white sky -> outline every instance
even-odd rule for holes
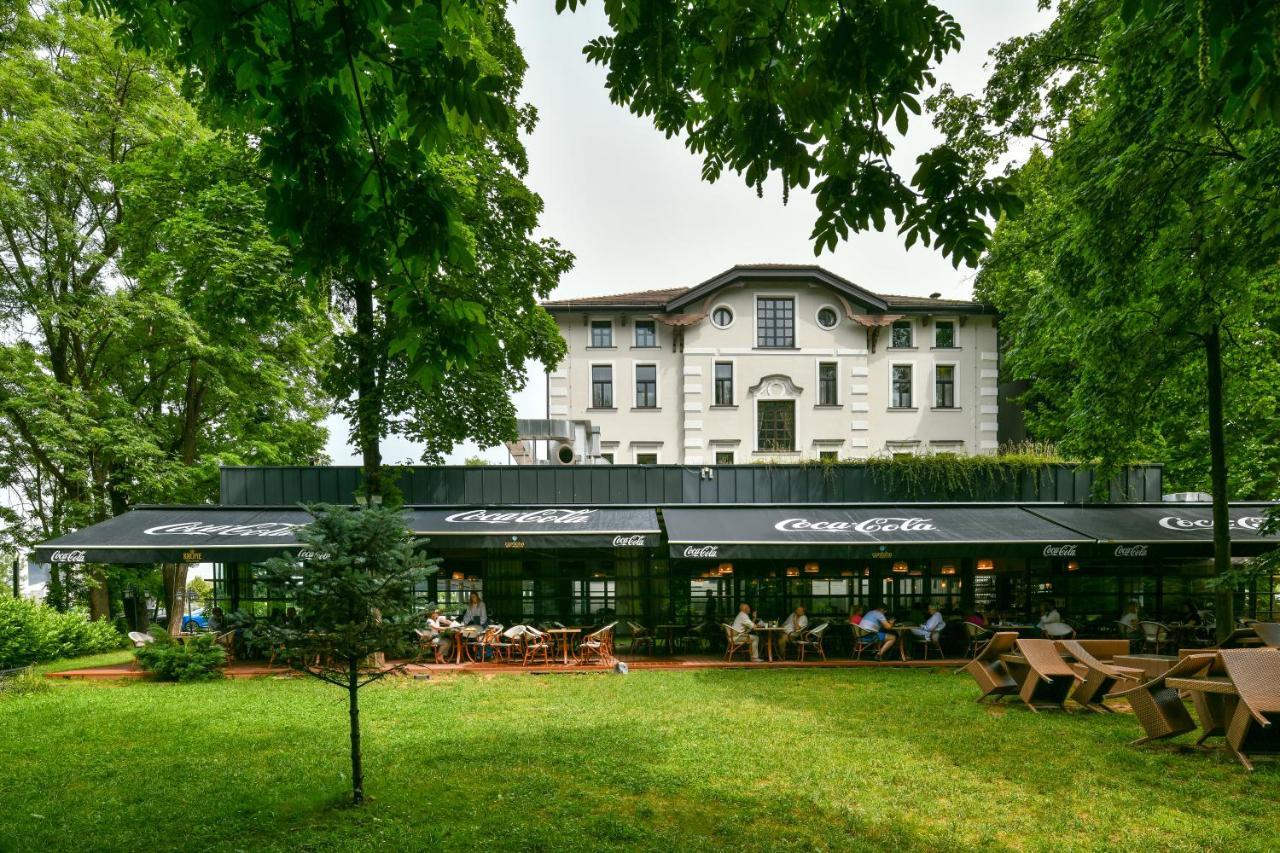
[[[554,294],[558,298],[693,285],[735,264],[766,262],[817,263],[875,292],[966,298],[971,294],[972,269],[955,269],[935,251],[918,246],[905,251],[892,223],[881,233],[859,234],[815,260],[809,236],[815,216],[811,198],[802,191],[792,192],[788,206],[783,206],[776,182],[761,199],[735,175],[728,174],[714,185],[701,181],[700,158],[686,151],[682,139],[667,139],[648,122],[609,102],[602,68],[586,64],[580,47],[607,30],[601,0],[590,0],[584,10],[557,16],[551,0],[525,0],[514,5],[509,13],[529,65],[523,98],[538,107],[539,124],[527,142],[530,164],[528,183],[546,202],[540,233],[555,237],[576,255],[577,263]],[[1046,26],[1052,15],[1038,12],[1035,0],[940,0],[939,4],[958,20],[966,36],[962,51],[949,55],[937,70],[937,78],[963,92],[978,92],[985,83],[987,52],[1002,40]],[[893,160],[897,170],[911,174],[916,156],[939,141],[926,115],[914,119]],[[516,401],[520,417],[545,417],[545,379],[536,371]],[[340,418],[331,416],[328,452],[335,464],[358,464],[359,457],[346,439],[348,428]],[[387,464],[418,461],[416,448],[394,437],[383,444]],[[478,450],[464,444],[447,461],[460,462]],[[496,448],[481,454],[495,462],[507,462],[506,449]]]

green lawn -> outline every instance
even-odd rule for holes
[[[343,693],[312,681],[265,679],[193,685],[71,682],[42,694],[0,699],[0,849],[94,849],[278,850],[403,849],[750,849],[1196,849],[1275,850],[1280,844],[1280,762],[1267,762],[1251,775],[1222,754],[1170,747],[1129,749],[1138,727],[1129,715],[1040,713],[976,705],[971,680],[944,671],[865,670],[656,672],[614,675],[460,677],[432,682],[401,681],[367,688],[364,697],[368,805],[355,811],[345,805],[349,790]]]

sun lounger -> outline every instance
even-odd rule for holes
[[[1165,683],[1167,678],[1192,677],[1208,669],[1216,656],[1210,653],[1188,655],[1174,664],[1163,674],[1135,687],[1109,694],[1105,698],[1124,698],[1128,700],[1145,735],[1129,745],[1138,745],[1151,741],[1169,738],[1194,730],[1196,725],[1177,690],[1168,687]]]
[[[1017,694],[1018,684],[1001,660],[1001,656],[1012,651],[1019,636],[1014,632],[995,633],[992,638],[964,668],[975,680],[982,692],[977,701],[981,702],[989,696],[1000,696]]]
[[[1227,673],[1240,698],[1228,725],[1226,737],[1228,747],[1247,769],[1254,769],[1249,755],[1258,753],[1275,754],[1280,753],[1280,648],[1223,650],[1219,653]]]
[[[1020,681],[1018,695],[1031,711],[1038,711],[1040,707],[1054,707],[1063,708],[1074,686],[1083,679],[1069,663],[1063,659],[1053,640],[1041,639],[1019,639],[1014,646],[1022,658],[1020,665],[1025,671],[1020,674],[1015,667],[1010,667],[1011,674]]]
[[[1105,695],[1111,692],[1117,682],[1130,682],[1136,685],[1144,676],[1144,671],[1137,669],[1104,663],[1092,655],[1079,641],[1073,640],[1055,641],[1059,651],[1070,656],[1078,666],[1078,674],[1083,675],[1083,680],[1076,689],[1073,699],[1079,704],[1097,712],[1106,712],[1111,710],[1102,702]]]

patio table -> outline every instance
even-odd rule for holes
[[[921,627],[915,624],[897,623],[891,627],[886,629],[896,634],[897,638],[896,644],[899,649],[900,659],[903,661],[911,660],[908,652],[911,629]]]
[[[754,633],[756,633],[764,637],[766,650],[766,657],[769,662],[773,662],[773,656],[776,640],[785,630],[782,626],[758,626],[752,629]]]
[[[455,663],[462,664],[464,655],[469,659],[472,657],[470,651],[466,647],[478,637],[480,633],[477,629],[467,626],[452,626],[439,629],[438,633],[443,636],[447,635],[452,637],[453,645],[452,651],[455,658]]]
[[[551,628],[544,632],[552,635],[554,640],[560,648],[562,655],[562,660],[565,665],[569,665],[570,650],[573,638],[582,632],[582,628],[573,628]]]
[[[655,633],[659,634],[666,639],[667,654],[674,654],[674,642],[676,631],[687,632],[690,626],[683,624],[673,624],[661,624],[656,626]]]
[[[1197,741],[1198,745],[1214,735],[1225,735],[1229,723],[1235,712],[1239,700],[1237,689],[1227,675],[1209,675],[1205,676],[1182,678],[1168,678],[1165,683],[1168,688],[1189,691],[1202,729],[1201,737]]]

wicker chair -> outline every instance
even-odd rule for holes
[[[627,623],[631,631],[631,640],[629,650],[630,654],[634,655],[639,653],[643,649],[647,649],[649,654],[653,654],[655,650],[654,645],[654,638],[651,632],[645,627],[637,623],[628,621]]]
[[[1065,704],[1076,683],[1083,680],[1073,667],[1064,660],[1058,651],[1054,640],[1040,639],[1019,639],[1014,646],[1023,659],[1017,665],[1009,665],[1009,671],[1020,684],[1018,694],[1025,705],[1033,711],[1037,711],[1042,707],[1054,707],[1065,709]]]
[[[1014,632],[998,632],[980,649],[978,654],[962,669],[974,678],[982,692],[976,701],[981,702],[989,696],[1015,695],[1018,691],[1018,685],[1001,659],[1001,655],[1011,652],[1015,646],[1018,635]]]
[[[977,656],[979,652],[991,639],[996,633],[991,629],[967,621],[963,623],[967,641],[966,657],[972,659]]]
[[[579,646],[580,660],[584,663],[593,658],[602,663],[608,663],[614,661],[613,648],[613,635],[616,621],[584,637]]]
[[[1083,681],[1077,688],[1073,697],[1076,702],[1085,707],[1099,713],[1111,711],[1102,700],[1106,694],[1110,693],[1118,682],[1130,682],[1135,685],[1142,680],[1144,672],[1138,669],[1107,664],[1100,661],[1089,652],[1076,640],[1055,641],[1059,651],[1070,656],[1082,670]]]
[[[414,662],[421,662],[428,652],[432,653],[434,662],[438,664],[443,663],[440,638],[434,631],[422,629],[414,629],[418,644],[418,651],[415,657]],[[275,657],[274,650],[271,657]]]
[[[1280,648],[1252,649],[1223,650],[1219,653],[1227,673],[1235,687],[1239,700],[1229,721],[1226,733],[1227,746],[1248,770],[1254,769],[1249,753],[1280,754]]]
[[[734,654],[739,651],[743,651],[750,658],[750,635],[746,633],[740,633],[735,630],[732,625],[726,624],[721,624],[725,631],[727,644],[725,658],[727,661],[732,660]]]
[[[1256,622],[1251,626],[1256,634],[1266,646],[1273,648],[1280,648],[1280,623],[1270,622]]]
[[[862,652],[874,645],[878,654],[882,643],[868,639],[876,636],[877,632],[872,630],[863,628],[859,625],[851,625],[853,653],[855,658],[860,661]]]
[[[797,651],[799,660],[803,661],[807,652],[816,652],[824,662],[826,657],[823,645],[823,637],[825,632],[829,627],[829,622],[822,622],[816,626],[802,630],[791,640]]]
[[[923,647],[923,659],[927,661],[930,648],[935,649],[940,659],[945,656],[940,644],[940,638],[941,632],[946,628],[945,624],[929,633],[929,637],[922,637],[913,631],[909,632],[908,637],[908,641],[912,643]]]
[[[482,662],[489,655],[486,653],[492,653],[493,661],[510,661],[519,644],[508,639],[503,636],[503,625],[493,625],[486,629],[479,639],[479,657]]]
[[[1166,686],[1166,678],[1191,677],[1204,671],[1213,663],[1215,656],[1211,654],[1193,654],[1181,659],[1162,675],[1129,689],[1109,694],[1105,698],[1126,698],[1144,732],[1144,736],[1131,742],[1131,746],[1172,737],[1194,730],[1196,726],[1178,691]]]
[[[554,644],[552,635],[548,634],[530,626],[526,626],[526,630],[523,636],[522,664],[527,665],[534,661],[540,656],[544,664],[550,664],[550,656],[554,654]]]
[[[1162,646],[1170,642],[1173,632],[1168,626],[1158,622],[1145,620],[1138,623],[1142,636],[1142,644],[1141,648],[1144,652],[1149,648],[1153,648],[1156,654],[1160,654]]]

